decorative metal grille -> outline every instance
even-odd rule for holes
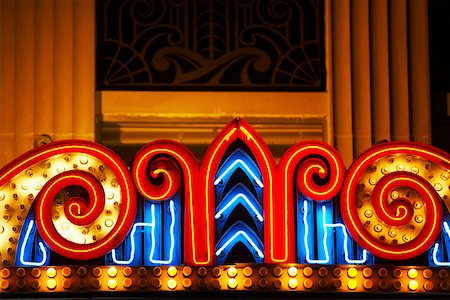
[[[276,90],[320,91],[325,89],[323,0],[106,0],[98,0],[97,5],[97,85],[99,89],[152,90],[178,89],[183,90]]]

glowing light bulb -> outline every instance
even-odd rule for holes
[[[168,280],[167,284],[168,288],[172,290],[176,288],[177,286],[177,281],[174,279],[172,278]]]
[[[298,269],[296,267],[292,266],[288,269],[288,275],[291,277],[295,277],[297,275],[298,271]]]
[[[51,290],[52,290],[56,288],[56,284],[57,284],[55,279],[49,279],[47,282],[47,288]]]
[[[228,287],[231,289],[235,289],[237,286],[237,282],[235,278],[231,278],[228,282]]]
[[[173,266],[170,266],[167,271],[167,272],[170,277],[174,277],[177,273],[177,268]]]
[[[227,271],[228,276],[231,278],[235,277],[237,274],[237,269],[234,267],[230,267]]]
[[[289,288],[293,289],[297,288],[298,284],[298,282],[295,278],[291,278],[288,283]]]
[[[412,279],[415,279],[418,275],[418,271],[416,269],[412,268],[413,269],[408,270],[408,277]]]
[[[356,268],[352,267],[348,269],[347,274],[348,272],[348,277],[352,278],[356,277],[358,272]]]
[[[55,277],[56,275],[56,269],[52,267],[51,267],[49,268],[48,268],[46,272],[48,277],[51,278]]]
[[[413,291],[417,290],[417,289],[419,285],[417,281],[415,280],[411,280],[408,285],[409,289]]]
[[[114,267],[110,267],[107,272],[110,277],[114,277],[116,276],[118,272],[116,268]]]
[[[382,227],[382,226],[378,224],[374,226],[374,230],[377,232],[381,232],[383,228]]]
[[[117,286],[117,281],[114,279],[110,279],[108,282],[108,287],[111,289],[115,289]]]
[[[350,279],[347,284],[348,288],[351,290],[355,290],[357,287],[357,281],[354,279]]]

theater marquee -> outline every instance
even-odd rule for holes
[[[450,155],[438,149],[418,143],[404,142],[383,143],[368,149],[346,171],[339,154],[329,145],[315,141],[301,142],[289,148],[277,164],[268,147],[244,120],[232,120],[213,141],[200,164],[187,147],[169,140],[150,142],[138,152],[130,169],[112,150],[96,143],[70,140],[51,143],[30,151],[0,170],[0,257],[2,265],[0,275],[0,295],[26,295],[30,293],[93,293],[129,291],[148,295],[162,293],[200,293],[204,291],[279,292],[331,292],[448,294],[450,287],[450,198]]]

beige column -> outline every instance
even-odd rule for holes
[[[34,36],[34,1],[22,0],[16,0],[15,36],[16,40],[15,55],[15,109],[14,113],[15,127],[15,157],[29,150],[33,147],[34,129],[34,115],[33,111],[34,107]]]
[[[64,1],[54,1],[54,44],[54,98],[54,139],[56,140],[72,138],[73,122],[73,0],[66,0]]]
[[[408,71],[407,26],[407,5],[406,0],[396,0],[389,2],[390,45],[390,57],[391,103],[391,134],[393,140],[410,140],[409,118]]]
[[[14,131],[15,123],[14,119],[15,105],[15,29],[15,10],[16,0],[1,0],[0,3],[0,143],[1,147],[0,152],[0,168],[10,160],[14,155]]]
[[[35,6],[36,32],[35,37],[36,41],[35,50],[35,55],[34,78],[35,82],[34,105],[34,130],[36,135],[46,134],[52,136],[54,132],[53,122],[54,106],[54,91],[53,87],[54,77],[54,34],[54,0],[37,0]]]
[[[410,90],[411,108],[411,134],[414,141],[429,143],[431,142],[430,97],[429,74],[428,49],[428,12],[426,0],[410,0],[408,3],[408,20],[409,30],[408,35],[410,48],[409,55]]]
[[[351,4],[351,70],[352,80],[351,84],[352,92],[353,132],[354,140],[354,151],[355,157],[372,145],[371,118],[370,61],[369,28],[369,0],[353,0]]]
[[[94,122],[95,76],[95,47],[94,43],[95,27],[95,15],[94,11],[95,1],[89,0],[78,0],[74,2],[74,33],[73,37],[74,41],[73,66],[73,84],[74,88],[73,95],[73,137],[79,139],[83,139],[94,140]]]
[[[95,63],[94,36],[94,11],[95,1],[91,0],[0,0],[0,167],[34,147],[35,137],[44,134],[52,136],[55,140],[75,137],[92,140],[94,136],[94,98],[95,88],[94,67]]]
[[[332,38],[333,60],[333,87],[335,142],[336,147],[340,152],[346,165],[349,166],[353,159],[352,113],[351,78],[350,36],[350,4],[349,0],[336,0],[332,2]]]
[[[371,53],[371,70],[372,110],[373,142],[376,143],[385,140],[390,140],[390,124],[389,79],[389,58],[388,23],[388,9],[387,0],[370,1],[371,49],[374,49]]]

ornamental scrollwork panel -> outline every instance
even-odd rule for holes
[[[100,89],[153,90],[177,89],[184,90],[277,90],[320,91],[325,89],[324,38],[324,5],[322,0],[123,0],[99,0],[97,6],[97,84]]]

